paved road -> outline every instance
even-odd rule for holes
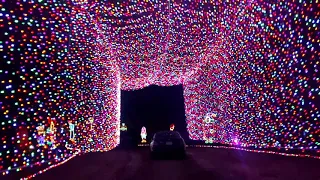
[[[277,155],[253,153],[244,151],[220,149],[206,148],[192,148],[188,149],[189,158],[182,160],[175,159],[157,160],[152,160],[149,156],[147,147],[141,147],[134,150],[123,150],[119,149],[101,153],[92,153],[77,157],[62,165],[36,177],[35,179],[56,180],[94,180],[98,179],[115,180],[174,180],[178,179],[185,180],[209,180],[213,179],[256,180],[274,180],[278,179],[289,180],[320,180],[320,160],[315,159],[287,157]]]

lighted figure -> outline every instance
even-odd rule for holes
[[[45,137],[42,135],[37,138],[37,139],[39,146],[44,146],[45,144]]]
[[[40,125],[42,126],[39,126],[35,129],[37,129],[38,135],[44,135],[45,134],[45,130],[44,125]]]
[[[141,139],[142,139],[141,143],[146,143],[147,141],[146,142],[147,133],[146,128],[143,126],[141,130],[141,134],[139,135],[141,135]]]
[[[50,125],[48,129],[47,128],[47,133],[55,133],[57,129],[55,127],[56,122],[55,118],[49,118],[48,116],[48,121]]]
[[[75,136],[75,131],[74,133],[75,126],[76,125],[71,122],[73,121],[68,121],[69,127],[69,131],[70,135],[69,133],[70,140],[74,140]]]
[[[40,146],[44,146],[45,144],[45,129],[44,125],[40,125],[42,126],[39,126],[36,128],[38,133],[37,137],[37,141],[39,145]]]
[[[172,124],[170,126],[170,131],[174,131],[175,126],[176,125]]]
[[[54,133],[56,129],[55,126],[54,121],[51,121],[50,126],[50,130],[53,134]]]
[[[55,141],[56,139],[56,131],[57,129],[55,127],[55,120],[53,119],[48,119],[50,125],[49,128],[47,128],[46,132],[47,136],[45,138],[46,143],[52,148],[50,149],[55,149],[56,147]]]
[[[56,143],[55,145],[56,141],[55,143],[56,135],[54,134],[50,134],[49,138],[50,136],[50,142],[49,140],[50,144],[48,145],[51,145],[51,149],[55,149],[56,147]]]
[[[94,118],[92,117],[89,118],[90,126],[90,130],[94,129],[93,128],[93,125],[92,127],[94,120]]]
[[[218,116],[214,113],[208,113],[205,117],[204,121],[203,122],[203,140],[205,140],[205,143],[213,143],[213,137],[215,133],[215,118]]]
[[[50,134],[51,133],[51,129],[49,128],[47,128],[46,133],[46,134]]]
[[[239,145],[239,142],[238,138],[234,137],[236,138],[233,138],[233,144],[235,145]]]
[[[52,136],[54,136],[50,133],[49,132],[51,131],[48,131],[49,127],[47,130],[47,136],[45,137],[45,141],[49,146],[53,145],[54,142],[51,140],[54,140]]]
[[[127,131],[127,127],[125,123],[122,123],[120,129],[122,131]]]
[[[44,146],[45,144],[45,132],[46,134],[44,125],[40,125],[42,126],[39,126],[36,128],[38,133],[37,139],[39,146]]]

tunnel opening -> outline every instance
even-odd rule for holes
[[[141,137],[140,135],[142,126],[146,127],[147,133],[147,144],[149,144],[155,132],[165,130],[169,130],[171,123],[175,125],[175,130],[179,132],[186,141],[189,141],[189,135],[187,131],[187,126],[185,114],[183,91],[183,85],[167,86],[163,86],[151,85],[140,90],[128,91],[121,90],[121,123],[125,123],[127,127],[127,131],[121,131],[120,136],[120,147],[137,147],[137,145],[141,143]]]

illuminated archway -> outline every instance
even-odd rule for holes
[[[81,4],[74,15],[74,34],[83,34],[74,45],[74,49],[83,47],[82,38],[92,39],[94,43],[86,44],[87,49],[90,49],[90,54],[94,69],[90,69],[94,74],[92,87],[104,95],[105,100],[95,99],[102,103],[105,108],[97,110],[95,123],[108,128],[104,129],[95,129],[94,132],[97,139],[88,141],[86,137],[82,139],[79,145],[91,151],[107,150],[114,147],[119,143],[120,113],[119,104],[120,90],[131,90],[140,89],[153,84],[163,86],[183,84],[187,126],[190,138],[194,140],[203,140],[202,122],[206,114],[215,111],[222,114],[227,118],[221,121],[231,126],[226,126],[219,139],[220,143],[230,143],[233,135],[237,129],[233,124],[235,120],[228,108],[231,104],[238,104],[240,98],[227,95],[237,91],[241,85],[233,78],[236,74],[234,65],[235,61],[231,52],[226,51],[226,44],[230,39],[223,38],[221,33],[203,38],[199,36],[203,42],[196,39],[191,40],[192,46],[181,42],[173,42],[169,39],[178,39],[177,31],[182,30],[177,27],[173,27],[171,23],[162,22],[160,27],[167,28],[166,32],[149,30],[156,34],[139,41],[139,32],[143,32],[144,27],[137,24],[121,25],[122,20],[110,18],[110,14],[100,13],[105,10],[104,3],[91,4],[91,6]],[[163,15],[170,18],[171,14],[175,15],[192,11],[188,8],[184,8],[175,3],[171,4],[163,2],[168,8],[160,9],[156,12],[149,11],[149,15],[139,17],[134,20],[144,22],[147,18],[151,23],[150,27],[155,27],[152,21],[163,21],[159,18]],[[208,25],[202,23],[199,27],[195,26],[190,30],[184,30],[186,34],[194,37],[193,33]],[[151,40],[158,41],[153,49],[158,51],[149,53],[147,49]],[[193,18],[200,20],[210,14],[195,13]],[[136,37],[130,37],[135,29],[139,29]],[[80,28],[78,24],[89,24],[84,28]],[[131,47],[129,42],[135,42],[134,46],[139,46],[135,48]],[[86,127],[80,125],[79,131]],[[82,53],[79,49],[77,56]],[[225,35],[232,32],[224,32]],[[105,146],[102,142],[108,142]],[[160,41],[171,41],[164,43]],[[236,12],[237,9],[230,9]],[[111,128],[108,123],[112,123]],[[231,26],[236,28],[235,24]],[[110,116],[109,120],[106,115]]]
[[[273,115],[277,106],[271,97],[272,87],[267,85],[266,71],[271,77],[272,71],[264,62],[259,62],[262,57],[267,58],[266,47],[270,46],[269,38],[273,38],[263,26],[262,22],[267,22],[262,11],[255,9],[260,6],[267,7],[268,3],[259,4],[251,1],[224,3],[218,2],[206,5],[195,2],[184,3],[163,1],[158,3],[150,2],[142,2],[127,8],[127,3],[98,2],[90,4],[86,3],[78,4],[74,16],[74,34],[82,34],[73,46],[79,51],[70,53],[86,57],[91,60],[93,68],[100,67],[93,71],[96,82],[109,99],[104,102],[105,109],[101,111],[98,116],[101,120],[96,122],[100,124],[108,113],[111,117],[110,123],[114,124],[108,130],[110,134],[104,141],[108,142],[107,149],[114,148],[119,141],[118,135],[119,129],[119,89],[130,90],[142,88],[152,84],[167,86],[183,83],[187,126],[190,139],[203,140],[202,121],[207,113],[215,112],[219,113],[219,120],[223,125],[218,135],[218,142],[226,144],[233,143],[236,137],[236,144],[243,146],[266,147],[274,147],[283,146],[294,147],[292,143],[283,141],[276,130],[269,131],[269,127],[276,129],[280,121],[273,121]],[[99,150],[91,140],[90,146],[85,139],[81,144],[86,147],[96,147],[90,150]],[[105,131],[97,131],[97,137],[104,137]],[[82,53],[80,49],[85,45],[87,50]],[[220,6],[224,8],[224,13],[219,13]],[[280,101],[282,97],[275,95],[276,100]],[[101,81],[100,76],[105,76],[105,82]],[[297,118],[289,114],[287,118]],[[104,127],[110,127],[106,122]],[[87,42],[83,42],[83,38],[87,39]],[[282,80],[277,84],[283,84]],[[78,24],[85,24],[84,27]]]

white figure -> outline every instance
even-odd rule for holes
[[[215,121],[216,116],[217,118],[217,114],[213,113],[207,113],[203,122],[204,129],[203,130],[203,136],[204,134],[203,138],[205,141],[205,143],[213,143],[213,136],[215,131],[214,127]]]
[[[90,130],[94,129],[93,128],[93,126],[94,118],[92,117],[89,118],[90,126]]]
[[[127,131],[127,127],[125,123],[122,123],[121,127],[120,128],[121,131]]]
[[[142,139],[141,143],[146,143],[147,141],[146,142],[147,133],[146,128],[143,126],[141,130],[141,134],[139,135],[141,135],[141,139]]]
[[[71,121],[67,122],[69,123],[69,127],[70,131],[69,129],[70,135],[70,139],[74,139],[75,135],[74,131],[75,127],[75,123],[74,125]]]

